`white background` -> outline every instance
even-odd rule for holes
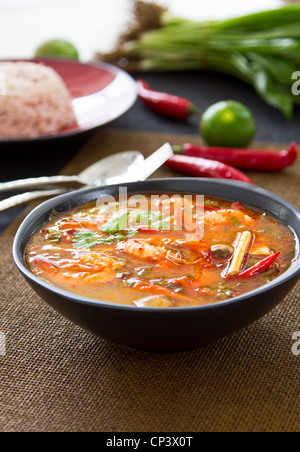
[[[35,48],[41,43],[48,39],[59,38],[73,42],[80,52],[81,60],[86,61],[92,58],[96,51],[106,51],[112,48],[120,32],[126,25],[130,17],[131,5],[131,0],[0,0],[0,58],[25,58],[33,56]],[[284,2],[280,0],[157,0],[159,4],[167,5],[174,14],[195,19],[212,19],[237,16],[244,13],[253,12],[280,6]]]

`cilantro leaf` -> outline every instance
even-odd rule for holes
[[[101,237],[97,233],[90,231],[79,231],[74,233],[74,238],[73,242],[75,248],[90,248],[98,244]]]
[[[114,232],[126,230],[127,226],[127,221],[128,215],[131,213],[128,211],[122,213],[106,223],[105,225],[101,227],[101,231],[108,233],[114,233]]]
[[[162,212],[158,211],[140,211],[136,212],[130,212],[130,221],[133,221],[137,226],[141,227],[143,226],[148,227],[154,230],[170,230],[170,219],[163,216]]]
[[[104,237],[92,231],[78,231],[74,233],[74,241],[73,239],[74,248],[80,249],[81,248],[91,248],[99,244],[110,243],[121,240],[125,240],[132,237],[136,234],[136,231],[129,230],[126,235],[124,234],[111,234]]]

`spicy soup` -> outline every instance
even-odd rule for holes
[[[262,286],[276,278],[288,269],[295,258],[296,243],[293,231],[265,213],[253,210],[240,204],[205,196],[201,202],[194,196],[171,196],[150,195],[145,197],[145,203],[124,203],[119,200],[83,205],[63,214],[51,213],[49,220],[31,237],[25,252],[28,267],[37,276],[58,287],[85,297],[139,307],[184,307],[211,304],[238,296]]]

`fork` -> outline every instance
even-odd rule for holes
[[[138,169],[133,169],[131,178],[129,179],[128,175],[124,176],[122,182],[130,182],[141,181],[145,180],[165,163],[174,153],[172,148],[169,143],[165,143],[164,145],[148,157],[143,162]],[[139,171],[139,176],[136,175],[137,171]]]
[[[127,183],[145,180],[165,163],[173,154],[173,149],[169,143],[165,143],[164,145],[144,160],[139,168],[135,168],[132,172],[118,178],[116,176],[114,183],[117,184]],[[33,200],[46,198],[55,196],[74,190],[60,189],[44,190],[38,190],[24,193],[10,197],[0,201],[0,212],[7,210],[16,206],[25,204]]]

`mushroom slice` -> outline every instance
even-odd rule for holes
[[[142,298],[132,302],[138,307],[150,307],[167,308],[174,307],[174,303],[172,299],[168,297],[159,295],[153,295],[155,296],[150,296]]]
[[[227,258],[233,254],[234,252],[234,248],[230,245],[221,244],[211,245],[211,256],[218,259],[223,259]]]

